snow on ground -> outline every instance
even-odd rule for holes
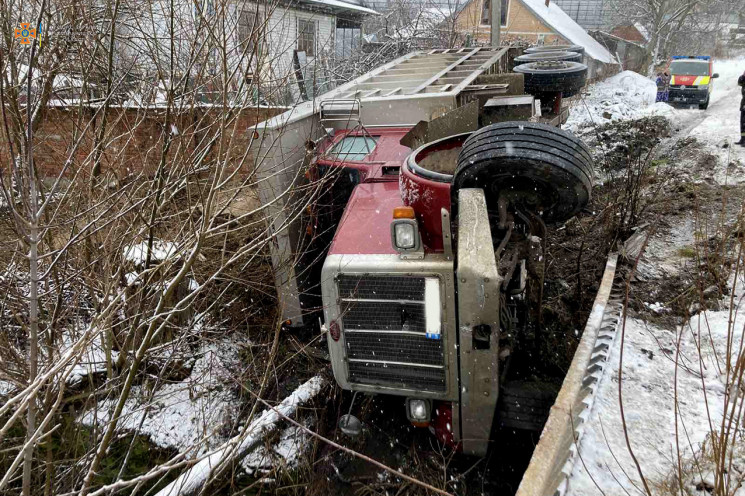
[[[739,107],[741,96],[737,81],[739,75],[745,72],[745,59],[715,62],[714,69],[721,76],[714,81],[714,88],[709,109],[705,111],[692,109],[687,111],[688,119],[697,125],[686,129],[687,134],[720,149],[726,140],[733,142],[739,141],[740,112]],[[735,147],[734,151],[738,157],[745,155],[741,149]]]
[[[655,81],[631,71],[625,71],[591,86],[573,105],[570,110],[570,116],[566,124],[565,128],[577,134],[582,134],[589,129],[614,121],[636,119],[653,115],[662,115],[672,119],[676,114],[676,110],[668,104],[660,102],[655,103],[657,89]]]
[[[151,252],[151,260],[157,262],[166,260],[177,255],[179,251],[179,247],[176,243],[172,242],[158,240],[154,240]],[[144,241],[138,244],[129,246],[123,249],[123,253],[124,259],[137,265],[144,265],[146,261],[148,252],[148,242]]]
[[[688,458],[698,449],[710,431],[710,418],[715,430],[721,421],[725,395],[725,380],[720,374],[722,363],[716,358],[723,356],[727,347],[729,310],[695,315],[682,331],[674,332],[658,328],[636,319],[627,319],[623,344],[622,385],[624,409],[630,443],[647,481],[660,483],[668,479],[677,463],[677,444],[683,458]],[[626,446],[618,399],[620,356],[622,341],[620,327],[613,345],[611,359],[598,386],[597,396],[579,448],[580,457],[576,461],[566,494],[584,496],[603,493],[607,496],[635,494],[642,483]],[[743,328],[745,316],[740,315],[733,328]],[[679,399],[676,422],[675,394]],[[681,337],[679,351],[676,342]]]
[[[743,314],[745,280],[733,285],[735,294],[732,324],[728,298],[721,302],[722,311],[708,311],[694,315],[685,325],[672,329],[665,329],[635,318],[627,318],[623,343],[620,325],[603,376],[599,383],[592,409],[583,427],[584,432],[567,489],[567,496],[644,494],[640,477],[627,447],[619,404],[619,369],[624,411],[630,444],[646,479],[656,495],[655,485],[668,481],[677,465],[678,451],[686,462],[699,453],[708,435],[718,428],[722,418],[726,391],[726,378],[722,375],[729,338],[735,350],[739,348],[745,318]],[[720,75],[708,110],[677,110],[673,113],[678,133],[668,141],[672,142],[697,140],[689,150],[716,156],[711,170],[686,171],[691,165],[684,160],[672,163],[692,181],[706,181],[721,184],[745,181],[740,161],[745,155],[745,148],[724,146],[739,134],[739,112],[740,92],[736,80],[745,68],[745,60],[715,61],[715,69]],[[639,266],[639,274],[643,280],[655,282],[661,287],[692,260],[680,254],[680,248],[693,246],[696,224],[692,217],[682,217],[666,232],[653,235]],[[632,77],[627,87],[634,91],[616,90],[614,103],[623,107],[642,101],[646,83]],[[706,474],[706,466],[701,473],[696,469],[685,481],[687,494],[707,494],[695,487]],[[644,304],[658,314],[667,311],[664,304],[651,296]],[[618,88],[620,81],[616,81],[610,88]]]
[[[741,97],[741,91],[737,84],[738,76],[745,71],[745,59],[715,61],[713,70],[721,76],[715,80],[709,108],[705,111],[696,109],[681,110],[680,123],[682,134],[694,138],[704,144],[704,149],[719,158],[718,167],[711,171],[709,178],[718,184],[737,184],[745,182],[745,149],[737,145],[729,146],[739,140],[740,132],[740,115],[739,108]]]
[[[276,444],[270,448],[263,446],[246,456],[240,463],[242,468],[250,475],[265,473],[269,473],[278,467],[289,469],[296,468],[300,462],[303,454],[308,452],[312,438],[306,431],[296,425],[290,425],[282,431]],[[312,427],[309,421],[305,427]]]
[[[91,332],[94,336],[90,344],[80,353],[79,358],[67,378],[66,383],[70,386],[74,386],[80,383],[87,378],[100,373],[105,373],[107,369],[107,362],[105,348],[102,333],[98,332],[95,329]],[[80,337],[75,329],[68,328],[62,336],[62,343],[60,349],[60,355],[67,353],[77,342]],[[112,363],[116,361],[119,354],[116,350],[111,350],[111,357]],[[85,329],[85,324],[80,324],[79,329]]]
[[[319,394],[323,388],[325,381],[323,377],[319,375],[311,378],[296,389],[275,406],[265,410],[248,425],[243,433],[233,438],[221,447],[199,461],[167,486],[157,493],[157,496],[172,496],[195,493],[216,467],[220,465],[234,450],[241,453],[246,451],[259,442],[270,432],[283,417],[292,415],[297,411],[298,407],[310,401]],[[286,449],[293,453],[297,452],[295,444]]]
[[[134,386],[129,399],[125,405],[118,430],[137,431],[142,421],[139,433],[148,436],[153,443],[161,447],[181,448],[202,445],[202,451],[219,443],[223,438],[219,432],[221,428],[233,426],[233,416],[240,401],[230,387],[240,366],[239,349],[234,337],[200,344],[194,356],[191,374],[183,381],[160,384],[151,399],[151,389],[146,385]],[[83,413],[79,419],[85,426],[102,425],[109,419],[118,399],[112,398],[100,402],[96,408]]]

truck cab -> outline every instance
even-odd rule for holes
[[[589,201],[593,175],[593,157],[581,140],[551,124],[537,122],[536,103],[521,73],[508,73],[509,47],[416,51],[256,127],[260,143],[260,195],[274,239],[270,247],[282,319],[289,332],[304,332],[320,320],[336,382],[343,390],[400,397],[410,423],[418,427],[432,427],[440,441],[465,454],[484,456],[492,443],[498,400],[510,393],[504,372],[520,347],[540,334],[547,224],[562,222],[579,213]],[[585,80],[586,66],[573,79],[554,77],[551,91],[570,94]],[[512,121],[520,104],[528,110],[525,121]]]
[[[669,95],[669,101],[674,104],[687,105],[698,105],[700,109],[706,110],[709,104],[714,81],[720,75],[713,72],[713,63],[710,56],[674,56],[669,66],[671,77]]]
[[[592,170],[589,153],[581,141],[556,127],[528,122],[502,122],[430,142],[411,152],[394,139],[406,136],[403,128],[343,131],[320,145],[315,167],[327,175],[331,192],[336,182],[356,178],[324,262],[321,277],[324,323],[334,377],[343,390],[399,396],[413,426],[432,426],[439,440],[467,454],[484,456],[489,446],[507,362],[526,336],[538,332],[545,244],[545,223],[564,221],[579,212],[589,200]]]

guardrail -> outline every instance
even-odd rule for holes
[[[583,432],[582,426],[593,403],[595,390],[604,369],[616,331],[621,303],[620,294],[613,294],[613,286],[619,254],[613,252],[608,258],[604,274],[582,337],[572,362],[531,459],[517,492],[516,496],[563,496],[574,465],[577,448]]]

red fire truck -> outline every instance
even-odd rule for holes
[[[589,201],[593,171],[592,155],[578,138],[538,119],[534,95],[524,95],[524,75],[507,74],[509,49],[476,48],[413,53],[260,126],[262,198],[276,239],[272,253],[283,314],[289,327],[322,322],[336,382],[346,390],[403,397],[408,418],[416,426],[432,425],[440,439],[467,454],[484,455],[488,448],[499,397],[505,389],[503,370],[524,336],[538,332],[543,282],[546,224],[564,221],[577,214]],[[310,202],[291,195],[301,184],[326,184]],[[564,65],[551,89],[560,92],[568,65]],[[577,88],[576,78],[570,78],[568,92]]]

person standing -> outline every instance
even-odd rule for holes
[[[656,80],[657,88],[657,93],[656,102],[669,102],[669,86],[671,79],[669,73],[666,69],[663,73],[658,73]]]
[[[738,79],[738,84],[741,88],[741,93],[742,95],[740,107],[740,132],[741,130],[740,141],[736,143],[745,147],[745,71]]]

